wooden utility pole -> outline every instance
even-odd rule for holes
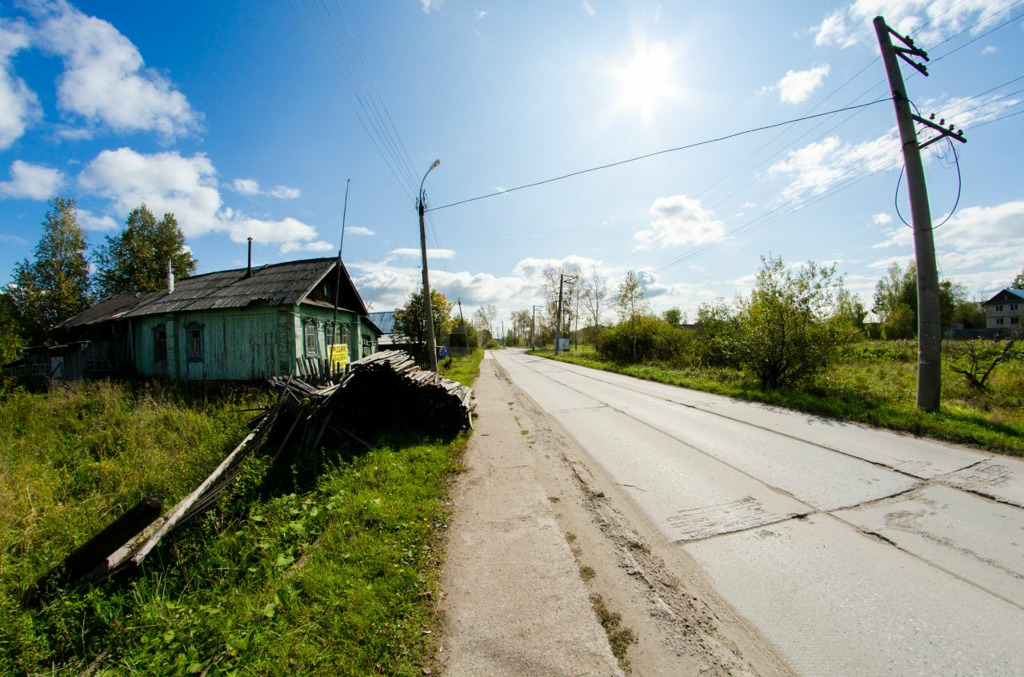
[[[912,57],[928,60],[927,53],[914,46],[913,41],[893,31],[886,23],[883,17],[879,16],[873,20],[892,94],[902,147],[911,206],[917,274],[918,316],[918,351],[917,408],[931,412],[939,410],[941,385],[941,326],[938,278],[931,217],[923,168],[915,125],[915,120],[939,132],[940,136],[932,139],[925,146],[947,135],[964,143],[962,132],[954,132],[951,124],[949,131],[912,113],[897,57],[902,59],[927,77],[927,68]],[[894,48],[891,38],[893,34],[904,46]]]

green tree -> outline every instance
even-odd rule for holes
[[[30,344],[42,343],[56,325],[87,308],[89,304],[90,279],[88,262],[85,255],[87,243],[84,231],[78,223],[74,199],[56,197],[49,202],[50,208],[42,222],[43,232],[35,249],[33,260],[26,259],[16,265],[14,271],[14,283],[9,292],[21,324],[24,337]]]
[[[744,366],[757,377],[762,388],[775,389],[801,382],[827,368],[836,359],[840,347],[851,340],[854,334],[852,326],[836,313],[837,301],[843,289],[843,278],[837,275],[835,266],[822,266],[810,261],[796,273],[786,267],[781,257],[762,258],[762,266],[749,299],[741,300],[739,318],[739,349]]]
[[[166,288],[168,259],[175,276],[180,278],[189,276],[195,272],[197,262],[185,246],[185,238],[173,214],[167,212],[159,222],[144,204],[129,213],[124,231],[112,236],[107,236],[105,244],[96,251],[94,258],[96,268],[95,281],[97,296],[104,297],[121,292],[143,292],[156,291]]]
[[[7,364],[16,360],[20,357],[20,349],[24,344],[19,314],[13,298],[7,290],[0,292],[0,366]]]
[[[739,366],[738,357],[738,318],[734,306],[730,305],[722,298],[718,298],[714,302],[701,304],[697,312],[697,328],[696,355],[701,365],[707,367],[732,367]]]
[[[1010,284],[1010,288],[1017,289],[1024,289],[1024,267],[1022,270],[1014,279]]]
[[[673,308],[666,310],[663,314],[663,318],[671,327],[679,327],[682,321],[682,312],[677,308]]]
[[[412,344],[419,354],[420,359],[427,359],[426,343],[427,335],[422,289],[412,293],[404,306],[395,310],[395,333],[402,337],[405,342]],[[452,305],[443,294],[432,288],[431,293],[431,312],[434,329],[435,341],[438,346],[443,345],[449,334],[451,327],[451,315]]]
[[[635,271],[629,270],[623,282],[619,285],[615,303],[621,324],[630,323],[633,348],[633,361],[638,361],[637,344],[638,334],[636,325],[638,319],[647,315],[649,311],[649,305],[646,299],[646,293],[644,287]]]

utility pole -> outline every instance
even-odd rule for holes
[[[565,277],[564,273],[560,273],[559,291],[556,322],[555,345],[554,354],[558,355],[560,351],[559,348],[559,339],[561,338],[562,330],[563,291],[563,285]],[[567,276],[571,279],[578,279],[578,276],[574,275],[572,276]]]
[[[421,181],[417,202],[417,207],[419,218],[419,225],[421,245],[423,292],[425,309],[424,313],[426,326],[428,349],[431,369],[435,374],[438,372],[436,343],[432,318],[431,292],[429,282],[427,259],[427,253],[424,222],[425,208],[425,193],[423,189],[423,184],[428,174],[441,164],[438,158],[429,168]]]
[[[532,307],[532,319],[530,335],[530,342],[532,350],[536,350],[535,334],[536,320],[536,309],[540,306],[534,305]]]
[[[928,53],[915,46],[912,40],[893,31],[886,23],[883,17],[878,16],[873,21],[891,90],[899,129],[911,206],[917,274],[918,316],[918,353],[917,408],[929,412],[938,411],[940,404],[941,376],[941,326],[938,279],[930,210],[920,149],[946,136],[965,143],[962,130],[954,131],[951,124],[948,130],[942,127],[944,120],[937,124],[912,113],[897,57],[901,58],[924,75],[928,75],[926,66],[913,60],[912,56],[928,62]],[[923,145],[918,144],[915,121],[940,133]],[[890,38],[894,35],[904,46],[894,47]]]

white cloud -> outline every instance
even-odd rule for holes
[[[124,148],[103,151],[84,168],[78,178],[80,185],[87,190],[112,200],[117,213],[126,215],[130,210],[144,203],[157,215],[173,211],[186,236],[193,237],[224,228],[217,215],[222,205],[212,162],[202,153],[186,158],[175,152],[166,152],[149,155],[141,154],[129,148]]]
[[[281,199],[296,199],[301,197],[301,190],[297,188],[293,188],[281,185],[278,185],[267,191],[262,190],[258,181],[250,178],[240,178],[233,181],[230,185],[232,189],[241,194],[249,196],[267,195]]]
[[[90,230],[99,230],[101,231],[118,229],[119,225],[117,221],[109,215],[98,216],[87,210],[82,209],[78,209],[78,221],[83,228]]]
[[[39,22],[36,32],[36,41],[40,46],[62,58],[65,69],[58,81],[58,104],[64,110],[81,116],[90,123],[103,123],[118,132],[154,131],[169,139],[196,131],[200,126],[200,115],[193,111],[186,97],[174,88],[171,82],[155,69],[146,67],[136,46],[107,21],[84,14],[63,0],[35,0],[28,3],[28,9]]]
[[[845,7],[832,12],[814,29],[816,46],[837,45],[844,48],[860,43],[873,44],[876,40],[872,20],[879,15],[884,15],[888,25],[902,35],[910,35],[919,45],[936,44],[946,38],[971,26],[970,34],[975,35],[1000,22],[1011,15],[1014,3],[996,3],[991,0],[961,0],[954,2],[947,0],[856,0]]]
[[[355,235],[360,236],[374,236],[375,232],[371,229],[359,226],[349,226],[345,229],[347,234]]]
[[[726,231],[724,223],[715,219],[712,211],[701,206],[700,200],[681,195],[666,197],[660,197],[655,200],[650,209],[652,219],[649,229],[639,231],[634,234],[634,239],[638,241],[640,249],[656,244],[663,248],[671,246],[697,245],[713,241],[723,236]]]
[[[58,170],[39,165],[32,164],[19,160],[15,160],[10,167],[11,180],[7,182],[0,182],[0,196],[12,198],[39,200],[45,200],[53,197],[64,180],[63,174]]]
[[[296,251],[302,251],[322,253],[323,252],[334,252],[334,244],[322,240],[319,240],[306,243],[288,242],[281,246],[280,253],[285,254]]]
[[[582,0],[582,6],[585,12],[588,16],[592,18],[596,15],[596,11],[592,5],[586,0]]]
[[[318,235],[315,227],[290,217],[278,220],[254,218],[223,205],[217,186],[216,170],[204,153],[185,158],[174,151],[148,155],[139,153],[129,148],[103,151],[82,170],[78,178],[79,184],[91,193],[110,199],[115,213],[124,215],[141,204],[146,204],[154,214],[174,213],[186,237],[196,237],[215,232],[226,233],[233,241],[244,242],[248,236],[260,243],[278,244],[290,251],[305,248],[311,251],[324,251],[316,241]]]
[[[22,79],[14,75],[10,59],[16,52],[29,46],[29,41],[25,27],[21,23],[0,19],[0,151],[8,148],[23,135],[27,127],[41,115],[37,96]]]
[[[878,225],[884,225],[888,224],[892,222],[892,216],[886,213],[880,213],[873,215],[872,220],[873,224]]]
[[[480,20],[484,18],[488,13],[487,11],[483,10],[477,10],[475,13],[477,20]]]
[[[982,49],[981,54],[984,55],[988,55],[996,53],[999,49],[995,46],[989,45]]]
[[[427,248],[428,263],[430,259],[451,259],[455,257],[455,251],[450,249],[433,249]],[[417,248],[400,248],[389,251],[390,255],[402,257],[421,257],[421,249]]]
[[[281,185],[277,185],[267,193],[272,196],[281,199],[298,199],[301,195],[301,191],[297,188],[293,188]]]
[[[801,71],[789,70],[772,88],[779,92],[780,99],[783,103],[798,104],[807,100],[814,91],[822,86],[825,78],[829,74],[830,68],[828,64]]]
[[[443,4],[443,0],[420,0],[421,7],[424,13],[428,14],[432,11],[439,10],[441,5]]]
[[[244,195],[257,195],[261,193],[259,184],[256,180],[250,179],[237,179],[232,182],[231,187],[236,191]]]
[[[1021,253],[1024,249],[1024,199],[988,207],[976,206],[961,209],[947,222],[933,230],[937,259],[943,276],[966,284],[973,294],[989,295],[1005,285],[1020,271]],[[893,248],[913,252],[913,231],[902,224],[896,224],[887,231],[887,239],[876,246],[880,248]],[[911,255],[890,257],[874,263],[870,267],[883,268],[892,260],[907,261]],[[936,226],[946,217],[938,216],[933,219]]]
[[[860,144],[845,144],[837,136],[830,136],[788,153],[785,159],[771,166],[768,171],[768,176],[795,175],[794,179],[782,191],[782,197],[786,200],[801,202],[824,192],[838,183],[871,173],[900,166],[901,156],[896,131],[892,130],[888,134]]]

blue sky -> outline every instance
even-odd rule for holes
[[[0,1],[0,282],[8,282],[15,262],[31,255],[50,196],[76,197],[92,245],[121,228],[129,210],[144,202],[156,213],[174,211],[203,272],[246,265],[246,237],[253,237],[256,264],[337,253],[346,180],[352,180],[343,257],[365,299],[378,311],[401,305],[420,280],[414,194],[434,158],[443,162],[427,179],[431,283],[469,311],[493,303],[506,322],[510,311],[541,303],[540,276],[553,265],[599,272],[613,289],[630,268],[640,273],[655,311],[678,306],[692,316],[700,303],[748,291],[762,255],[781,255],[788,263],[833,262],[870,307],[872,289],[890,262],[913,260],[912,238],[893,207],[901,163],[890,101],[508,193],[501,191],[589,168],[883,98],[889,94],[871,21],[880,12],[933,58],[927,79],[905,66],[908,92],[923,114],[935,112],[962,127],[969,143],[959,147],[959,173],[945,142],[924,153],[935,224],[946,218],[962,188],[956,211],[935,233],[940,271],[982,299],[1006,285],[1024,264],[1024,0],[859,0],[853,3],[685,2],[473,2],[418,0],[360,3],[314,0],[113,2]],[[496,196],[455,206],[446,205],[493,192]],[[904,184],[898,200],[909,221]]]

